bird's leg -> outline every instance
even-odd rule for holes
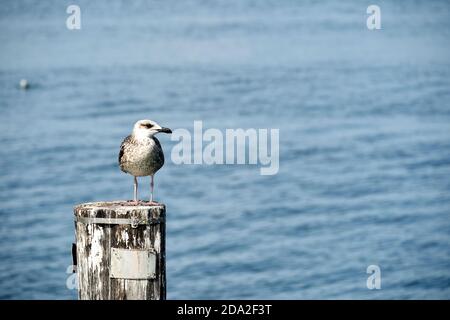
[[[136,206],[138,203],[138,181],[136,176],[134,176],[134,200]]]
[[[153,198],[154,186],[154,175],[151,175],[150,188],[151,195],[150,196],[150,204],[154,203],[153,202]]]

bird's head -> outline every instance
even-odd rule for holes
[[[167,133],[172,133],[171,129],[163,127],[162,127],[154,121],[150,120],[140,120],[135,123],[133,130],[133,135],[137,138],[150,138],[154,136],[156,134],[160,132]]]

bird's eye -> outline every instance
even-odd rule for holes
[[[153,127],[153,125],[151,124],[141,124],[141,127],[149,129]]]

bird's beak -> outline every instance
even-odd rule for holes
[[[168,128],[164,127],[163,127],[157,131],[170,134],[172,133],[172,130]]]

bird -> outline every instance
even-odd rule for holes
[[[160,142],[155,136],[159,132],[171,134],[172,130],[166,127],[162,127],[154,121],[145,119],[140,120],[135,123],[131,134],[125,138],[121,144],[119,154],[118,160],[120,168],[123,172],[130,174],[134,177],[134,203],[138,205],[138,181],[136,177],[151,176],[150,187],[150,204],[157,204],[153,201],[154,185],[154,175],[164,164],[164,154]]]

